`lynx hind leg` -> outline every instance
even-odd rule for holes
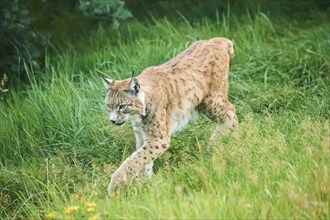
[[[210,140],[215,140],[219,135],[220,134],[224,135],[227,134],[236,127],[238,123],[235,106],[228,101],[224,101],[221,99],[212,99],[205,103],[206,105],[205,112],[210,118],[214,120],[218,123],[216,128],[211,137]],[[217,100],[219,101],[214,101]]]
[[[232,104],[228,102],[229,105],[228,105],[226,113],[222,116],[221,116],[217,119],[218,123],[218,124],[215,130],[212,135],[210,140],[214,140],[219,134],[224,135],[228,134],[231,131],[236,127],[237,127],[238,122],[236,113],[235,106]]]

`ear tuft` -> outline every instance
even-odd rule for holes
[[[113,82],[113,80],[105,78],[101,78],[105,87],[107,88],[105,89],[110,89],[111,86]]]
[[[134,96],[137,96],[138,93],[140,88],[140,85],[137,79],[136,78],[132,78],[129,85],[129,93]]]
[[[113,80],[107,78],[100,72],[102,71],[97,70],[97,72],[99,76],[102,80],[104,85],[106,88],[106,89],[110,89],[111,85],[113,82]]]

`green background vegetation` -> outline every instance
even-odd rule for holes
[[[29,28],[36,32],[49,32],[51,36],[46,47],[36,47],[42,53],[34,63],[34,58],[25,59],[22,65],[24,77],[18,76],[18,70],[1,69],[2,77],[6,74],[8,81],[2,78],[0,111],[0,219],[89,218],[117,219],[121,218],[180,219],[259,218],[286,218],[329,219],[329,133],[330,99],[329,94],[330,52],[329,3],[320,1],[287,2],[283,1],[230,1],[230,3],[218,1],[126,1],[125,8],[132,12],[133,18],[121,20],[118,28],[114,29],[112,24],[86,18],[73,9],[77,5],[55,4],[49,11],[66,8],[69,12],[52,19],[34,11],[39,0],[29,6],[30,15],[35,19]],[[208,141],[216,125],[201,115],[198,121],[173,137],[170,149],[155,162],[155,176],[144,187],[134,184],[108,198],[106,190],[111,174],[135,148],[133,133],[129,125],[121,128],[110,125],[103,101],[105,93],[102,83],[95,72],[98,68],[111,78],[120,79],[130,77],[131,71],[140,72],[146,67],[160,64],[172,58],[194,41],[219,36],[226,37],[234,41],[236,54],[232,64],[230,78],[230,100],[236,105],[239,119],[239,130],[228,136],[220,137],[214,145]]]

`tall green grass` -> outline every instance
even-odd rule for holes
[[[54,53],[48,54],[45,60],[45,77],[41,80],[34,79],[35,71],[27,68],[31,82],[29,88],[21,91],[10,89],[10,95],[0,104],[0,147],[0,213],[1,218],[28,218],[33,219],[56,218],[138,218],[161,219],[277,218],[329,218],[329,127],[330,101],[329,92],[330,52],[328,15],[318,12],[313,13],[315,18],[306,21],[271,19],[261,12],[239,16],[225,15],[216,14],[216,20],[201,19],[191,24],[181,15],[179,21],[152,19],[145,24],[133,20],[109,37],[109,31],[101,28],[86,41],[66,42]],[[215,145],[208,141],[215,125],[202,115],[197,122],[173,137],[170,149],[156,161],[154,177],[145,186],[133,185],[111,197],[107,196],[106,190],[111,174],[134,149],[134,137],[130,127],[116,128],[109,124],[103,102],[105,91],[94,70],[99,69],[114,79],[129,78],[132,70],[139,72],[148,66],[160,64],[173,57],[195,40],[217,37],[224,36],[234,41],[236,56],[232,64],[230,78],[230,99],[237,107],[240,124],[239,130],[228,136],[220,138]]]

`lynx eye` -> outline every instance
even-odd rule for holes
[[[106,108],[110,110],[113,108],[108,104],[106,104]]]
[[[129,105],[123,104],[118,106],[118,110],[121,111],[125,110],[128,106]]]

